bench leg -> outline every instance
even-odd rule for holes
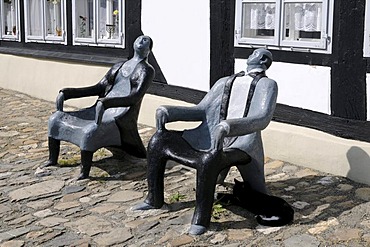
[[[83,179],[85,179],[89,177],[89,174],[91,169],[93,153],[94,152],[81,150],[81,170],[80,174],[78,178],[78,180]]]
[[[60,140],[55,139],[49,136],[48,141],[49,158],[47,162],[40,166],[41,168],[53,165],[57,165],[58,158],[60,151]]]

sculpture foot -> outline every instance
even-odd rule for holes
[[[89,174],[80,173],[80,174],[77,178],[77,180],[81,180],[86,179],[89,177]]]
[[[56,163],[55,163],[50,160],[48,160],[48,161],[43,164],[42,164],[38,167],[43,168],[50,166],[55,166],[58,164]]]
[[[132,211],[140,210],[144,210],[157,209],[154,206],[150,205],[145,202],[141,202],[143,203],[140,203],[132,207],[131,208]]]
[[[194,235],[200,235],[207,231],[206,227],[202,226],[203,225],[198,225],[192,224],[188,232],[189,234]]]

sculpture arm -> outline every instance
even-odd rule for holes
[[[188,107],[182,106],[160,106],[156,111],[156,126],[158,130],[161,130],[165,128],[165,124],[170,122],[181,121],[203,121],[205,118],[205,111],[197,106]]]
[[[69,99],[86,97],[93,96],[103,96],[105,90],[108,83],[109,78],[113,76],[120,66],[120,64],[117,64],[112,67],[102,79],[96,84],[92,86],[85,87],[79,88],[64,88],[60,90],[56,100],[56,106],[57,110],[62,111],[63,111],[64,100],[65,101]]]

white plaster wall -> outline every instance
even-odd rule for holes
[[[142,27],[143,33],[150,36],[154,41],[153,52],[162,71],[169,84],[201,90],[204,91],[209,91],[210,55],[210,41],[209,0],[189,0],[185,1],[175,0],[142,0]]]
[[[307,128],[286,124],[271,122],[269,126],[262,132],[265,154],[268,157],[285,161],[290,163],[307,167],[333,174],[347,177],[357,182],[364,183],[370,185],[370,143],[341,138],[319,131]]]
[[[50,60],[37,59],[10,55],[0,54],[0,88],[15,90],[35,97],[54,102],[58,94],[59,90],[65,87],[81,87],[90,86],[98,82],[106,73],[109,69],[109,67],[103,66],[85,65],[74,63],[58,62]],[[87,98],[68,100],[67,104],[79,107],[85,107],[91,105],[96,99],[92,97]]]
[[[279,89],[278,94],[278,103],[285,104],[291,106],[298,107],[328,114],[330,114],[330,67],[302,65],[278,62],[274,62],[267,72],[269,77],[277,81]],[[246,59],[236,59],[235,64],[235,72],[245,70],[246,66]]]

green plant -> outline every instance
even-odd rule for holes
[[[216,203],[214,203],[212,209],[212,217],[215,219],[220,219],[222,214],[227,210],[220,204]]]
[[[62,166],[68,167],[69,166],[74,166],[78,164],[79,160],[80,159],[74,158],[71,158],[67,159],[59,159],[58,162],[59,165]]]
[[[181,200],[185,199],[186,197],[186,195],[182,194],[181,194],[178,192],[176,193],[172,195],[171,195],[169,199],[170,203],[179,202]]]

